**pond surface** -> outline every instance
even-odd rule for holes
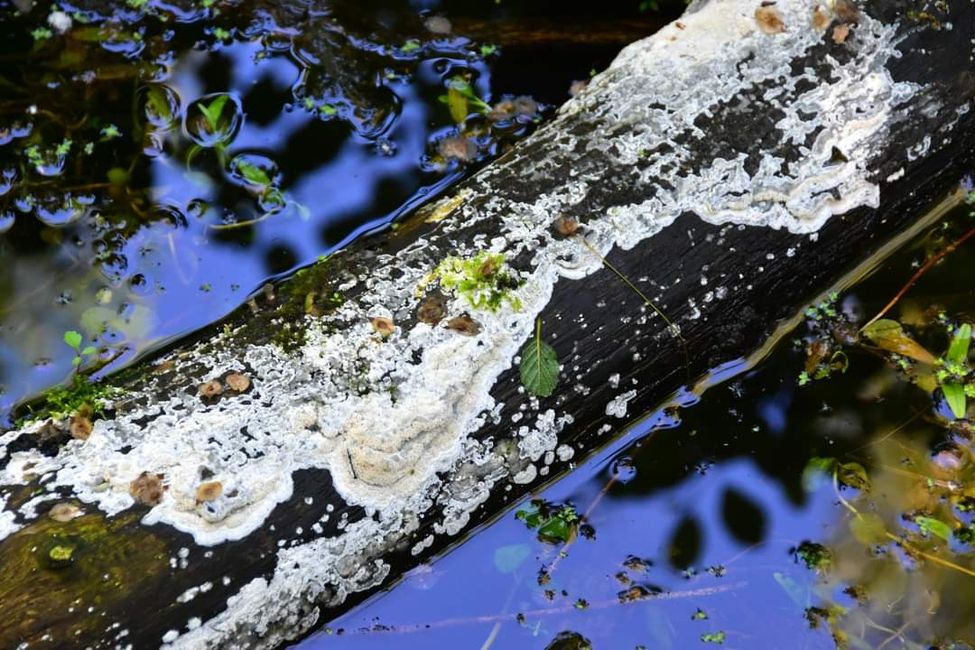
[[[967,207],[930,231],[824,309],[836,313],[828,319],[813,307],[805,324],[782,339],[769,357],[750,370],[735,362],[714,373],[716,384],[701,396],[677,395],[672,406],[644,417],[572,473],[520,503],[447,554],[410,572],[398,585],[330,623],[326,630],[298,645],[303,648],[672,648],[723,646],[731,648],[928,648],[970,648],[975,640],[975,627],[969,614],[975,603],[975,573],[965,574],[973,559],[970,505],[952,496],[971,490],[973,465],[968,426],[954,422],[944,402],[905,380],[890,359],[867,347],[847,349],[846,367],[818,380],[801,376],[826,321],[834,329],[847,318],[862,322],[881,308],[928,257],[973,223]],[[975,296],[970,281],[975,249],[962,247],[924,276],[888,315],[929,334],[918,339],[935,351],[945,344],[944,326],[930,323],[935,312],[969,323],[975,316]],[[529,528],[532,498],[546,501],[556,513],[567,504],[578,517],[565,543],[557,525],[542,535]],[[903,544],[881,538],[858,541],[849,506],[881,515]],[[955,522],[951,545],[917,524],[919,513]],[[840,484],[821,471],[825,459],[837,459]],[[938,510],[950,502],[953,515]]]
[[[95,379],[227,314],[270,280],[284,277],[363,234],[383,228],[521,139],[568,97],[571,84],[606,66],[622,45],[654,31],[663,18],[640,11],[636,1],[616,9],[582,8],[569,11],[555,2],[336,1],[315,3],[206,0],[36,3],[0,0],[0,185],[0,424],[7,423],[14,405],[70,378],[74,363]],[[82,334],[82,359],[62,340],[66,331]]]

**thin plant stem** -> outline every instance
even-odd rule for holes
[[[914,283],[943,258],[955,250],[966,241],[975,235],[975,228],[972,228],[963,235],[926,261],[911,277],[905,284],[895,295],[876,315],[860,328],[860,333],[881,318],[904,296]]]
[[[656,314],[660,316],[674,336],[679,340],[684,359],[685,378],[689,381],[690,366],[686,340],[682,336],[678,327],[625,275],[613,265],[592,246],[584,237],[580,237],[581,241],[588,250],[600,260],[602,264],[612,272],[642,299]]]
[[[405,633],[413,633],[462,625],[472,625],[512,621],[513,617],[509,614],[494,614],[488,615],[444,619],[428,623],[417,623],[401,625],[386,625],[380,628],[345,629],[344,634]],[[597,610],[636,605],[643,603],[692,598],[703,598],[733,591],[743,587],[748,583],[741,581],[718,586],[690,590],[663,592],[645,600],[622,601],[618,598],[609,599],[590,603],[588,610]],[[578,611],[574,604],[522,611],[522,616],[540,618]]]

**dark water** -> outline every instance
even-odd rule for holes
[[[808,608],[832,602],[855,611],[858,602],[842,590],[850,585],[828,585],[796,555],[803,541],[837,544],[850,518],[829,481],[803,482],[804,469],[814,456],[860,461],[871,473],[881,463],[864,445],[895,430],[929,455],[950,437],[932,415],[939,407],[926,392],[897,379],[883,359],[867,352],[850,352],[848,372],[800,387],[797,379],[805,363],[804,325],[781,341],[768,359],[748,371],[735,362],[714,373],[719,382],[699,399],[678,395],[679,408],[646,415],[605,449],[534,497],[573,506],[593,530],[591,540],[582,534],[567,546],[544,543],[514,515],[526,500],[444,556],[411,572],[401,583],[330,624],[327,631],[302,643],[303,648],[548,648],[560,632],[575,631],[597,648],[690,648],[721,644],[730,648],[837,648],[826,621],[812,625]],[[943,310],[969,320],[975,317],[975,296],[969,279],[975,253],[970,245],[924,276],[892,313],[896,317],[921,309]],[[879,629],[865,628],[850,646],[929,647],[930,630],[915,633],[913,625],[934,615],[933,595],[920,610],[900,611],[895,603],[905,601],[904,590],[935,595],[946,585],[940,579],[910,587],[903,581],[873,587],[868,596],[893,603],[873,619]],[[899,289],[931,250],[945,244],[941,224],[841,297],[840,308],[853,315],[872,315]],[[941,602],[971,603],[975,578],[961,576],[961,592],[940,594]],[[969,616],[957,611],[935,630],[943,640],[968,625]],[[968,566],[972,549],[959,545],[956,560]],[[861,548],[863,566],[880,559],[867,548]],[[972,220],[966,208],[953,218],[963,226]],[[566,644],[552,648],[589,647]]]
[[[75,353],[61,340],[66,331],[79,331],[99,352],[86,358],[83,370],[97,378],[174,339],[224,316],[270,279],[281,278],[363,234],[380,229],[512,145],[567,98],[570,84],[607,65],[621,45],[653,31],[660,19],[637,11],[637,2],[569,10],[558,3],[395,1],[272,2],[152,1],[59,3],[62,13],[42,2],[24,15],[15,1],[0,0],[0,267],[0,424],[18,402],[69,378]],[[508,96],[532,95],[539,111],[502,124],[489,124],[476,114],[459,127],[440,98],[454,78],[467,79],[474,94],[489,104]],[[467,136],[466,162],[440,155],[444,138]],[[223,95],[216,125],[206,126],[202,110]],[[59,19],[71,25],[63,35],[58,32]]]

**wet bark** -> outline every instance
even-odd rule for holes
[[[276,647],[304,634],[449,545],[597,447],[626,424],[714,369],[755,351],[776,327],[912,223],[968,171],[975,145],[971,64],[975,9],[969,0],[950,0],[946,10],[878,0],[855,12],[846,4],[828,8],[794,0],[772,6],[728,0],[697,8],[650,40],[635,44],[583,94],[522,145],[385,235],[368,238],[259,296],[226,320],[110,380],[120,388],[87,441],[71,440],[68,421],[37,421],[0,437],[2,557],[0,647],[116,647]],[[551,397],[533,397],[522,388],[515,354],[532,335],[537,316],[562,365],[559,387]],[[494,309],[457,294],[431,274],[447,257],[468,260],[487,250],[505,255],[503,267],[482,273],[497,294]],[[679,336],[631,287],[600,262],[601,254],[679,328]],[[160,476],[161,495],[132,491],[132,482]],[[247,377],[248,386],[233,389],[230,371]],[[375,318],[392,320],[392,334],[370,323]],[[222,384],[218,395],[199,390],[214,379]],[[441,320],[419,310],[424,305],[445,311]]]

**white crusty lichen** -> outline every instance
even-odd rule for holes
[[[811,25],[816,2],[781,0],[774,5],[785,31],[768,33],[756,24],[759,0],[714,0],[649,38],[630,46],[550,123],[504,161],[481,172],[460,197],[449,198],[431,212],[441,240],[485,220],[497,226],[450,253],[464,259],[486,251],[531,262],[508,299],[492,308],[475,308],[460,295],[447,295],[446,318],[468,313],[479,328],[475,334],[421,322],[402,328],[422,298],[417,293],[434,269],[427,240],[419,240],[395,255],[377,255],[372,274],[345,283],[362,290],[327,317],[309,320],[306,341],[297,356],[271,346],[250,346],[242,357],[226,352],[195,352],[185,361],[204,365],[213,379],[246,366],[258,397],[230,394],[211,404],[188,392],[157,398],[147,391],[148,404],[140,411],[97,422],[87,442],[71,441],[55,458],[34,451],[12,453],[0,475],[0,483],[17,484],[45,475],[47,489],[68,488],[81,500],[113,515],[134,505],[128,485],[143,472],[161,474],[167,489],[143,522],[170,525],[193,536],[200,546],[241,539],[260,528],[274,508],[292,497],[296,470],[327,470],[340,497],[369,515],[345,526],[337,537],[297,541],[280,549],[274,576],[254,579],[228,600],[226,611],[164,640],[171,647],[270,647],[304,632],[317,621],[319,604],[340,604],[347,594],[379,584],[390,569],[380,559],[384,548],[419,530],[418,514],[436,510],[435,534],[456,534],[502,478],[529,483],[556,458],[567,463],[575,451],[558,444],[567,416],[548,409],[520,428],[516,444],[471,436],[501,412],[491,391],[529,337],[557,282],[585,277],[601,268],[600,256],[615,246],[632,248],[689,212],[710,223],[785,228],[796,233],[814,233],[833,215],[879,203],[879,187],[867,168],[902,106],[919,88],[892,80],[886,66],[896,54],[894,29],[862,14],[847,42],[848,54],[842,61],[825,54],[796,74],[793,62],[806,61],[825,35]],[[722,107],[737,106],[746,121],[752,100],[774,110],[779,149],[764,151],[759,147],[701,160],[708,148],[708,123]],[[553,238],[552,219],[579,206],[617,170],[627,170],[640,201],[587,215],[585,234],[591,250],[575,238]],[[506,198],[506,170],[531,168],[527,180],[549,178],[553,169],[572,163],[581,152],[594,151],[613,160],[613,170],[577,167],[556,187],[523,201]],[[25,512],[0,514],[0,536],[13,532],[26,518]],[[607,403],[606,414],[624,418],[632,389]],[[204,481],[219,481],[223,488],[215,498],[200,501],[197,491]],[[562,133],[566,122],[583,120],[592,127],[583,137]],[[547,160],[526,166],[524,153],[547,146]],[[381,335],[370,320],[378,315],[396,325]],[[434,541],[426,534],[410,543],[418,552]],[[0,437],[2,452],[17,432]],[[698,309],[708,309],[703,287]],[[655,316],[644,311],[638,325]]]

